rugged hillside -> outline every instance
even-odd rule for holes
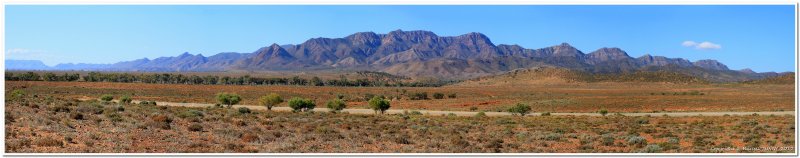
[[[638,58],[630,57],[627,52],[619,48],[601,48],[587,54],[566,43],[538,49],[529,49],[516,45],[494,44],[486,35],[474,32],[456,36],[439,36],[429,31],[407,31],[398,30],[383,34],[378,34],[371,32],[360,32],[341,38],[313,38],[296,45],[283,45],[273,44],[250,53],[221,53],[208,57],[186,53],[172,57],[162,57],[151,60],[147,58],[110,64],[63,64],[48,69],[65,70],[103,70],[126,71],[273,71],[290,70],[294,71],[321,70],[350,71],[380,71],[398,75],[417,77],[430,77],[450,80],[471,78],[499,74],[510,70],[540,66],[550,66],[603,74],[623,74],[644,71],[658,71],[665,70],[704,78],[713,81],[740,81],[758,79],[774,75],[778,73],[763,73],[729,70],[727,66],[714,60],[701,60],[692,62],[685,59],[646,55]]]

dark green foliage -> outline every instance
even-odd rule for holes
[[[331,100],[326,103],[328,109],[329,108],[331,111],[332,112],[338,112],[346,108],[346,102],[341,99],[334,99],[332,100]]]
[[[139,74],[123,73],[111,73],[89,72],[85,77],[76,73],[59,75],[49,72],[40,73],[34,72],[16,73],[10,72],[6,72],[6,81],[78,81],[83,77],[83,80],[89,82],[118,82],[131,83],[135,82],[161,84],[192,84],[215,85],[294,85],[317,86],[343,86],[376,87],[382,86],[391,87],[437,87],[453,83],[456,81],[446,81],[442,80],[406,82],[402,81],[411,79],[403,76],[397,76],[382,72],[377,72],[363,71],[358,73],[361,78],[353,80],[349,80],[343,76],[339,79],[332,79],[324,80],[315,76],[310,79],[307,79],[296,76],[289,78],[265,78],[253,77],[246,75],[237,77],[208,75],[204,76],[164,73],[143,73]]]
[[[247,114],[251,113],[251,110],[249,108],[243,107],[239,107],[238,110],[239,113],[242,114]]]
[[[376,96],[369,100],[369,104],[370,108],[376,111],[376,112],[380,112],[382,114],[391,107],[389,101],[384,99],[384,98]]]
[[[222,92],[224,93],[219,93],[216,95],[216,99],[218,103],[222,104],[227,105],[228,109],[232,107],[232,105],[236,104],[242,100],[240,96],[237,94],[232,93],[228,93]]]
[[[260,99],[259,97],[259,104],[260,104],[267,107],[268,110],[271,110],[274,106],[283,102],[285,102],[284,101],[281,96],[276,93],[271,93],[271,94],[264,96],[263,95]]]
[[[102,95],[100,98],[100,100],[107,102],[111,101],[112,99],[113,101],[113,96],[108,94],[104,94],[106,95]]]
[[[508,109],[508,113],[509,112],[513,114],[517,114],[521,116],[525,116],[526,114],[530,113],[532,109],[531,108],[530,106],[525,104],[519,103],[518,103],[515,105]]]
[[[310,99],[306,99],[297,97],[294,97],[288,101],[289,107],[293,109],[293,113],[294,112],[306,111],[307,112],[314,109],[316,106],[315,102],[314,101]]]
[[[442,93],[437,93],[439,92],[435,93],[434,92],[433,97],[436,99],[443,99],[445,95]]]
[[[132,102],[132,98],[130,96],[126,95],[127,96],[124,96],[120,98],[120,102],[126,104],[130,104]]]
[[[429,99],[428,96],[427,92],[416,92],[418,93],[413,93],[409,98],[412,100],[425,100]]]
[[[456,98],[457,97],[456,93],[450,93],[452,94],[448,94],[448,98]]]
[[[609,113],[608,110],[604,109],[602,109],[597,112],[599,113],[603,116],[605,116]]]

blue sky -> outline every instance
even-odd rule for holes
[[[250,52],[273,43],[284,44],[297,44],[314,37],[343,37],[356,32],[372,31],[378,33],[386,33],[393,30],[430,30],[441,36],[452,36],[472,32],[483,32],[496,44],[518,44],[527,48],[540,48],[567,42],[587,53],[603,47],[619,47],[635,58],[645,54],[685,58],[690,60],[715,59],[727,64],[731,69],[751,68],[756,71],[794,71],[794,6],[756,5],[714,6],[679,5],[675,6],[646,6],[624,5],[584,6],[578,5],[556,6],[370,6],[286,6],[186,5],[180,6],[158,5],[103,5],[93,6],[71,5],[7,5],[5,9],[6,23],[5,35],[6,59],[37,59],[51,66],[60,63],[110,63],[148,57],[175,56],[185,52],[209,56],[222,52]]]

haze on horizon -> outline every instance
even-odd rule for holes
[[[773,71],[794,71],[794,5],[680,6],[229,6],[189,6],[90,6],[8,5],[6,9],[6,59],[40,60],[51,66],[60,63],[111,63],[136,59],[178,55],[184,52],[209,56],[222,52],[248,53],[273,43],[284,44],[299,44],[309,39],[318,37],[339,38],[358,32],[370,31],[383,34],[393,30],[429,30],[441,36],[453,36],[474,32],[486,34],[494,44],[517,44],[527,48],[542,48],[566,42],[585,52],[590,52],[603,47],[619,47],[634,57],[650,54],[691,60],[714,59],[726,64],[732,69],[750,68],[758,72]]]

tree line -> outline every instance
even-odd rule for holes
[[[357,72],[362,78],[352,80],[342,75],[337,79],[328,79],[324,80],[315,76],[310,79],[302,78],[298,76],[287,78],[277,77],[265,78],[246,75],[237,77],[209,75],[203,76],[165,73],[145,74],[117,73],[110,73],[90,72],[85,76],[75,73],[68,73],[58,74],[50,72],[46,72],[42,75],[34,72],[16,73],[10,72],[6,72],[5,77],[6,81],[74,81],[97,82],[147,83],[162,84],[182,84],[205,85],[294,85],[317,86],[339,86],[362,87],[437,87],[452,83],[454,81],[406,82],[400,80],[408,78],[401,78],[382,72]]]

